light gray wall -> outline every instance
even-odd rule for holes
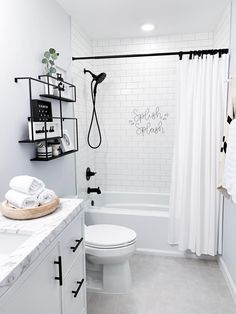
[[[236,205],[229,200],[225,199],[224,218],[223,249],[223,255],[222,257],[236,286],[236,250],[235,246],[236,234]],[[230,72],[232,76],[236,76],[236,3],[232,0],[232,13],[231,36],[231,61]]]
[[[1,42],[0,63],[0,141],[0,200],[4,199],[4,195],[8,188],[8,182],[14,175],[27,174],[32,175],[40,178],[45,181],[46,185],[55,190],[58,195],[71,195],[75,194],[75,181],[74,154],[48,162],[31,162],[30,158],[35,156],[35,147],[31,144],[19,144],[18,140],[27,137],[27,117],[29,114],[29,103],[28,96],[27,81],[22,81],[17,84],[13,82],[15,76],[31,76],[36,77],[43,72],[41,61],[43,52],[49,48],[54,47],[60,52],[60,56],[58,64],[70,72],[71,58],[71,43],[70,18],[60,6],[53,0],[10,0],[3,3],[0,12],[0,38]],[[73,105],[65,103],[64,112],[65,116],[71,116]],[[43,91],[43,87],[34,84],[34,98],[38,97],[38,94]]]
[[[234,282],[236,286],[236,251],[235,247],[236,231],[236,205],[229,200],[225,200],[224,221],[224,233],[223,254],[223,259]]]
[[[230,68],[230,72],[232,76],[236,76],[236,2],[234,1],[232,1],[232,8],[231,25],[231,59],[230,64],[231,62]]]

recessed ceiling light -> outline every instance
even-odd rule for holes
[[[145,31],[150,31],[154,30],[155,26],[152,24],[143,24],[141,27],[142,30]]]

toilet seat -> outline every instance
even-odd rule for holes
[[[99,249],[113,249],[125,247],[132,245],[136,242],[136,232],[128,228],[122,226],[106,224],[98,224],[96,225],[86,226],[85,231],[85,243],[87,247]]]

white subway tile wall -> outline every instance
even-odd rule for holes
[[[94,153],[97,175],[95,184],[100,186],[102,190],[110,191],[147,192],[169,192],[171,175],[175,120],[175,114],[177,94],[176,73],[178,57],[148,57],[144,58],[135,58],[95,60],[93,66],[96,73],[107,72],[107,79],[98,86],[97,109],[103,137],[103,145]],[[206,49],[214,47],[214,38],[213,33],[198,33],[192,34],[169,36],[162,36],[155,38],[100,40],[93,41],[93,54],[98,55],[136,53],[151,53],[155,52]]]

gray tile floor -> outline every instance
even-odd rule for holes
[[[113,295],[88,293],[88,314],[236,314],[236,306],[233,301],[224,279],[216,262],[190,259],[136,255],[131,259],[131,263],[133,278],[133,287],[129,294],[123,295]]]

